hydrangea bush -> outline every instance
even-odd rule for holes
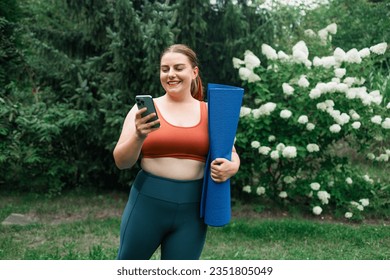
[[[246,94],[240,117],[240,121],[235,144],[238,148],[243,162],[239,176],[244,184],[243,191],[285,203],[301,204],[315,215],[323,215],[324,211],[340,213],[348,219],[361,216],[365,207],[369,207],[374,200],[378,191],[385,186],[354,166],[347,156],[340,156],[340,152],[335,148],[337,143],[348,144],[348,148],[387,168],[390,154],[389,140],[390,120],[389,114],[390,104],[381,91],[385,90],[386,76],[379,80],[375,70],[386,57],[387,43],[383,42],[360,50],[355,49],[345,50],[331,45],[331,36],[337,32],[337,24],[332,24],[317,32],[310,30],[305,31],[305,39],[296,43],[290,52],[275,49],[266,44],[262,45],[261,54],[265,62],[248,49],[244,54],[243,59],[233,57],[233,63],[246,89]]]

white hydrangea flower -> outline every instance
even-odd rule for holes
[[[381,95],[379,90],[375,90],[369,93],[369,94],[372,98],[372,102],[373,102],[378,105],[380,105],[380,102],[381,104],[383,98],[382,95]]]
[[[262,146],[260,147],[259,147],[258,151],[259,153],[264,155],[268,155],[271,150],[271,148],[266,146]]]
[[[317,109],[322,111],[325,112],[328,108],[327,104],[324,102],[319,102],[321,103],[317,103],[316,106]]]
[[[283,180],[286,184],[290,184],[294,182],[295,180],[295,178],[291,176],[287,175],[289,176],[285,176],[283,179]]]
[[[288,196],[287,192],[283,191],[282,190],[279,194],[279,197],[282,198],[287,198]]]
[[[285,52],[281,51],[280,51],[277,53],[279,60],[284,61],[286,61],[290,59],[290,58]]]
[[[240,117],[244,117],[249,115],[251,113],[251,109],[247,107],[243,106],[240,108]]]
[[[320,189],[321,185],[317,182],[314,182],[310,184],[310,188],[315,191],[318,191]]]
[[[365,82],[366,81],[365,78],[361,77],[360,78],[356,78],[356,83],[359,85],[363,85]]]
[[[298,53],[303,53],[305,60],[307,60],[309,55],[309,51],[307,47],[305,42],[301,40],[296,44],[295,44],[292,49],[293,51],[293,55],[295,59],[296,55],[294,53],[300,52]],[[297,56],[299,56],[298,54]]]
[[[369,204],[369,199],[365,198],[361,199],[358,201],[360,202],[362,206],[367,207]]]
[[[353,214],[352,212],[346,212],[344,216],[346,216],[344,217],[348,219],[352,218]]]
[[[276,51],[270,46],[266,44],[262,44],[261,49],[262,49],[262,53],[268,58],[266,59],[273,60],[279,59],[278,58],[278,56]]]
[[[304,35],[312,38],[314,38],[318,35],[311,29],[308,29],[304,31]]]
[[[387,154],[381,154],[375,159],[378,161],[384,162],[388,162],[389,160],[389,155]]]
[[[356,48],[354,48],[350,50],[346,53],[346,61],[350,63],[355,63],[359,64],[363,61],[362,60],[358,51]]]
[[[352,206],[356,207],[360,204],[358,202],[354,201],[350,201],[350,203]]]
[[[306,148],[309,153],[318,152],[319,150],[319,146],[316,144],[310,143],[312,144],[308,144],[306,147]]]
[[[337,110],[332,111],[338,113],[334,115],[331,114],[334,119],[339,125],[343,125],[349,122],[350,121],[350,117],[349,115],[345,113],[341,113]]]
[[[324,101],[326,102],[325,103],[327,107],[334,107],[334,101],[332,99],[328,99]]]
[[[387,43],[385,42],[381,43],[380,43],[371,47],[370,46],[370,51],[371,51],[376,54],[381,55],[385,53],[387,48]]]
[[[243,187],[242,190],[243,191],[247,193],[251,193],[252,189],[251,191],[251,186],[247,185]]]
[[[339,92],[343,93],[347,92],[347,91],[349,88],[350,87],[346,84],[339,81],[336,86],[336,91]]]
[[[284,94],[288,95],[292,95],[294,92],[294,88],[287,83],[283,83],[282,86],[282,87]]]
[[[288,158],[295,158],[297,156],[297,152],[296,147],[292,146],[286,146],[282,153],[283,157]]]
[[[339,84],[341,83],[341,79],[336,77],[334,77],[330,80],[335,83],[336,83],[336,91],[339,91]]]
[[[370,56],[370,49],[368,48],[364,48],[360,50],[359,53],[359,54],[361,58],[365,58]]]
[[[244,61],[247,69],[252,70],[257,67],[260,66],[261,63],[259,58],[250,51],[248,49],[244,54]]]
[[[307,123],[306,128],[309,132],[310,131],[314,130],[315,126],[315,124],[311,123]]]
[[[349,113],[352,119],[354,120],[358,120],[360,119],[360,115],[355,111],[354,110],[350,110]]]
[[[390,109],[390,101],[386,106],[387,109]]]
[[[259,119],[262,114],[260,110],[261,109],[253,109],[251,112],[253,116],[255,119]]]
[[[370,178],[368,174],[367,174],[363,176],[363,179],[367,182],[371,184],[375,183],[374,182],[373,179]]]
[[[344,50],[338,47],[335,50],[333,55],[336,61],[340,63],[344,61],[346,58],[346,54]]]
[[[371,160],[375,160],[376,157],[375,156],[373,153],[368,153],[367,156],[367,158]]]
[[[239,73],[240,79],[245,81],[249,79],[249,77],[252,73],[253,72],[249,69],[244,67],[240,67],[242,68],[239,68]]]
[[[347,77],[342,81],[350,87],[355,83],[356,78],[352,77]]]
[[[257,186],[256,193],[256,194],[260,196],[260,195],[265,194],[266,190],[264,187],[260,186],[258,188]]]
[[[275,150],[271,152],[270,157],[274,160],[278,160],[280,158],[279,151]]]
[[[269,115],[275,110],[276,106],[276,104],[272,102],[268,102],[268,103],[261,105],[259,109],[262,116],[263,115]]]
[[[322,62],[321,58],[320,58],[316,56],[313,58],[313,65],[316,67],[322,66]]]
[[[359,90],[358,88],[349,88],[348,90],[347,88],[346,94],[345,94],[347,98],[353,100],[351,99],[355,99],[358,96]]]
[[[235,69],[239,69],[241,66],[245,64],[246,63],[242,60],[238,58],[233,57],[232,62],[233,60],[233,66]]]
[[[255,149],[258,149],[260,146],[260,142],[258,141],[252,141],[251,143],[251,147]]]
[[[359,210],[362,211],[364,210],[364,206],[361,204],[355,201],[351,201],[350,204],[355,207]]]
[[[371,118],[371,122],[377,124],[381,124],[382,122],[382,117],[378,115],[376,115]]]
[[[248,77],[248,81],[249,83],[253,83],[261,80],[260,76],[259,76],[256,74],[252,72]]]
[[[285,148],[286,147],[285,144],[281,143],[279,143],[276,147],[277,151],[278,151],[282,152]]]
[[[382,127],[385,129],[390,129],[390,118],[385,118],[385,119],[382,123]]]
[[[341,131],[341,126],[338,124],[333,124],[333,125],[329,127],[329,130],[333,133],[337,133]]]
[[[280,117],[284,119],[287,119],[291,117],[292,116],[292,112],[286,109],[282,110],[280,113]]]
[[[334,71],[336,77],[339,78],[343,78],[341,77],[345,76],[346,72],[346,69],[344,68],[336,68]]]
[[[320,90],[318,88],[314,88],[310,91],[309,96],[312,99],[316,99],[322,96],[320,95],[322,94]]]
[[[351,185],[353,182],[352,178],[348,177],[347,176],[346,180],[345,180],[347,184]]]
[[[320,215],[322,213],[323,209],[319,206],[314,206],[312,210],[315,215]]]
[[[306,124],[308,121],[308,117],[305,115],[301,115],[298,119],[298,123],[302,124]]]
[[[337,63],[336,59],[332,56],[325,56],[327,57],[322,57],[321,60],[321,64],[324,68],[329,69],[332,67],[336,66],[337,64]]]
[[[321,200],[322,204],[328,204],[329,202],[330,197],[331,197],[329,193],[326,191],[318,191],[317,196],[320,200]]]
[[[276,139],[277,138],[273,135],[271,135],[268,137],[268,141],[271,142],[275,141]]]
[[[330,34],[334,34],[333,35],[337,33],[337,24],[335,23],[333,23],[329,25],[325,28]]]
[[[358,129],[361,127],[361,122],[357,121],[356,121],[352,123],[352,127],[357,130]]]
[[[298,81],[297,84],[301,87],[305,88],[309,87],[310,84],[306,77],[303,74]]]
[[[327,32],[326,28],[319,30],[318,33],[317,33],[320,38],[322,44],[326,44],[328,37],[328,30]]]

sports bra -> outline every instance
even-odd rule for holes
[[[141,153],[144,158],[152,158],[169,157],[183,159],[190,159],[205,162],[208,154],[209,146],[207,108],[205,102],[200,102],[200,122],[194,126],[188,127],[176,126],[171,124],[165,120],[157,106],[156,107],[157,113],[160,119],[160,128],[147,136],[142,146]]]

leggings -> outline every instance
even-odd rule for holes
[[[161,247],[161,260],[186,260],[199,259],[205,242],[207,227],[199,213],[203,179],[195,180],[177,180],[159,177],[141,170],[138,174],[134,182],[130,192],[129,199],[123,213],[120,228],[120,244],[117,259],[142,260],[150,259],[153,254],[160,245]]]

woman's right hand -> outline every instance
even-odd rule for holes
[[[158,127],[154,127],[155,125],[160,123],[160,120],[158,119],[154,121],[150,121],[152,118],[156,116],[156,114],[152,113],[142,118],[142,114],[147,111],[147,108],[142,108],[136,112],[135,119],[135,124],[136,134],[138,138],[142,140],[146,138],[148,134],[160,128]]]

